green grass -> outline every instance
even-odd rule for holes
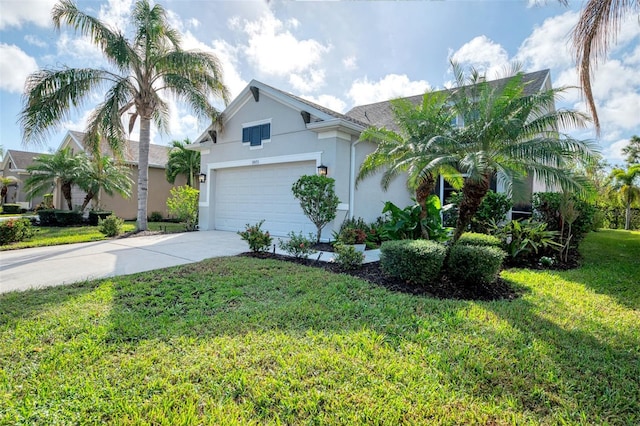
[[[36,291],[0,295],[0,424],[276,424],[636,424],[640,423],[640,232],[606,231],[590,234],[582,245],[585,266],[568,272],[508,270],[502,276],[523,290],[523,297],[514,301],[479,302],[438,300],[391,292],[355,278],[284,262],[237,257],[213,259],[187,266]]]
[[[0,251],[27,248],[50,246],[103,240],[108,239],[99,231],[97,226],[50,227],[35,227],[36,233],[30,240],[0,246]],[[184,224],[169,222],[148,222],[148,229],[151,231],[161,231],[169,233],[180,232],[185,232]],[[129,232],[135,230],[135,221],[126,221],[124,225],[123,232]]]

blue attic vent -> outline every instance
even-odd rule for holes
[[[259,102],[259,88],[255,86],[250,86],[250,90],[253,95],[255,101],[258,102]]]

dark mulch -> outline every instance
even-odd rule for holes
[[[355,270],[343,270],[338,264],[320,261],[313,259],[298,259],[288,256],[269,253],[256,254],[251,252],[240,254],[242,256],[275,259],[283,261],[292,262],[308,266],[322,268],[333,273],[341,273],[354,276],[386,288],[392,291],[414,295],[445,299],[468,300],[512,300],[520,297],[521,292],[511,287],[506,281],[499,279],[496,283],[486,286],[481,285],[471,286],[460,286],[452,282],[445,276],[438,281],[427,286],[416,285],[401,279],[385,275],[382,271],[379,262],[368,263]]]

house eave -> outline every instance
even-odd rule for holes
[[[329,120],[310,123],[306,125],[307,129],[316,133],[323,133],[331,131],[338,131],[346,133],[350,135],[358,137],[365,128],[361,126],[351,122],[341,119],[332,119],[334,120]]]

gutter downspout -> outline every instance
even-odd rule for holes
[[[349,198],[349,208],[348,219],[354,219],[355,197],[355,187],[356,175],[355,166],[356,168],[355,159],[356,145],[361,142],[359,139],[351,143],[350,168],[350,175]]]

